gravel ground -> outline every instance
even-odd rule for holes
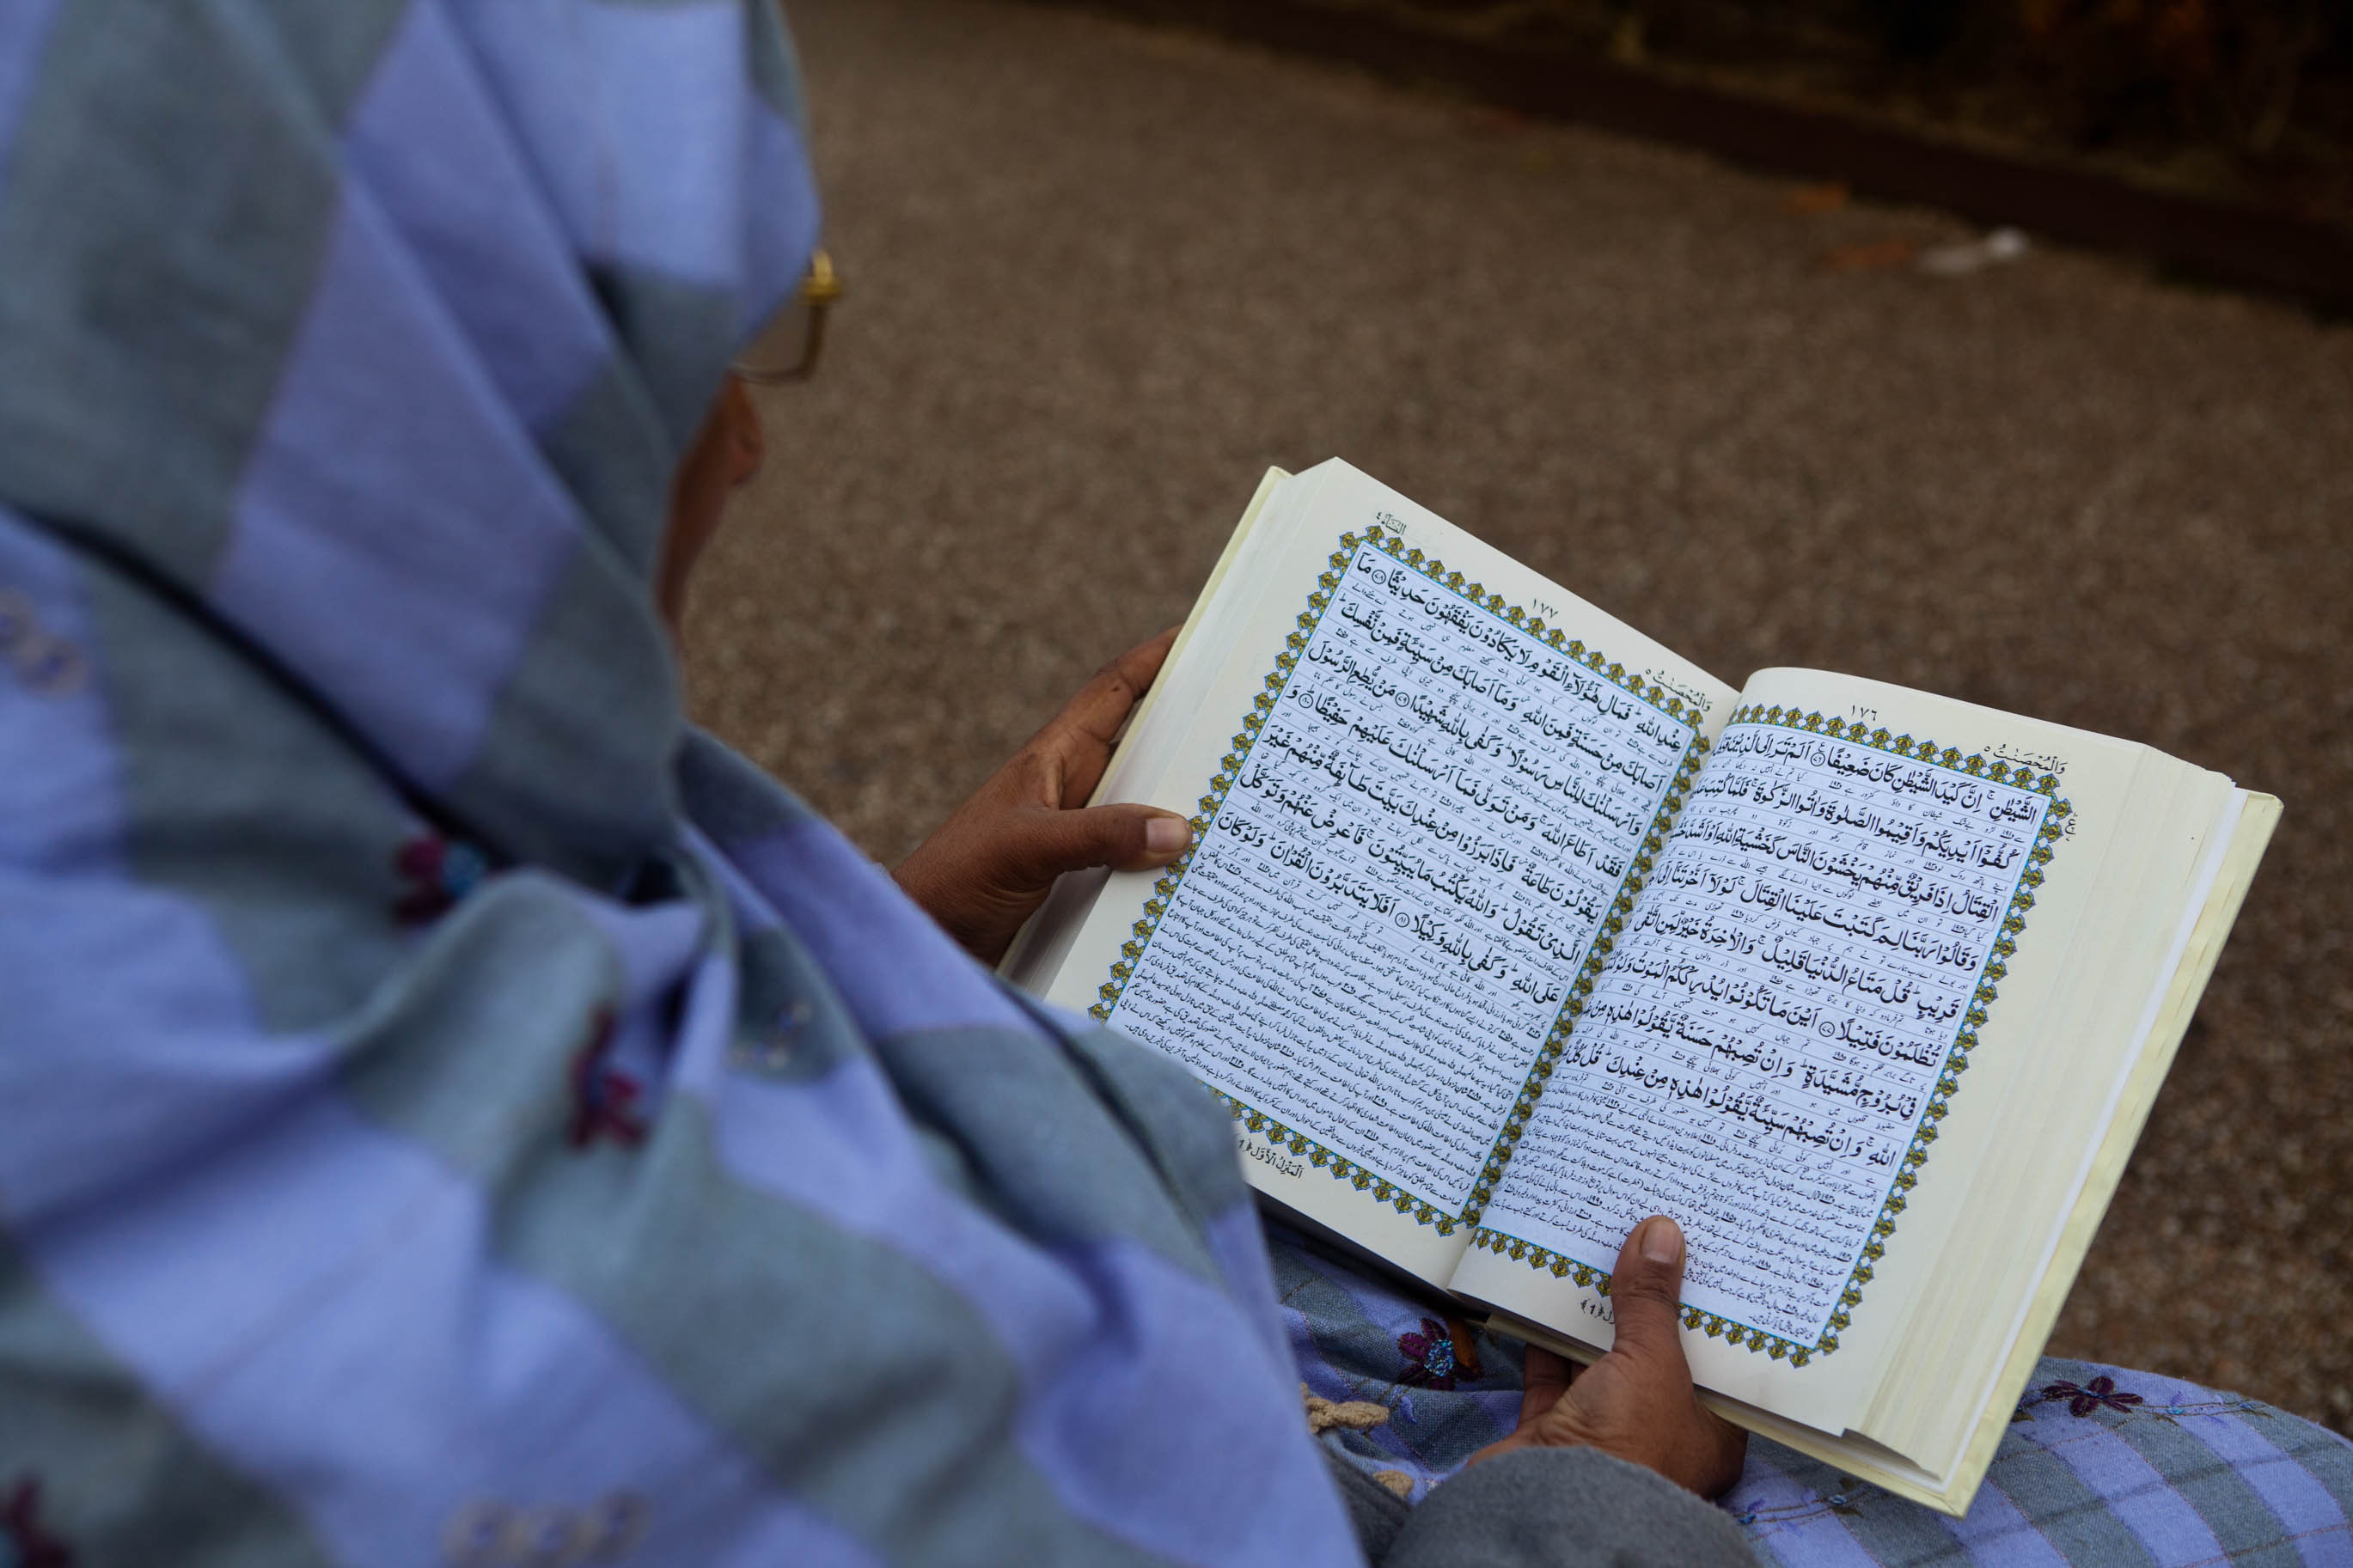
[[[1732,680],[1769,663],[1834,667],[2144,741],[2284,797],[2287,816],[2051,1346],[2233,1387],[2353,1430],[2353,668],[2346,637],[2353,584],[2353,332],[2265,302],[2173,288],[2113,258],[2045,249],[1965,278],[1924,276],[1902,254],[1968,237],[1938,214],[1810,201],[1787,184],[1664,148],[1506,119],[1314,67],[1081,15],[974,0],[796,0],[835,254],[850,285],[818,381],[763,394],[772,456],[704,569],[688,632],[696,713],[798,789],[882,860],[894,861],[1111,654],[1181,617],[1261,471],[1342,455]]]

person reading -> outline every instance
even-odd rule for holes
[[[1649,1219],[1616,1258],[1619,1342],[1587,1371],[1504,1343],[1261,1218],[1240,1172],[1228,1114],[1162,1051],[1012,991],[984,967],[1071,868],[1152,866],[1200,848],[1150,806],[1085,806],[1128,706],[1176,671],[1152,644],[1117,661],[901,868],[898,885],[756,767],[683,721],[673,639],[697,552],[762,451],[751,376],[815,247],[817,208],[783,22],[768,4],[216,3],[121,10],[36,0],[0,9],[0,1558],[47,1568],[106,1563],[1734,1563],[1762,1540],[1751,1488],[1800,1483],[1696,1402],[1673,1314],[1687,1250],[1673,1226]],[[2348,1489],[2299,1447],[2287,1498],[2306,1534]],[[792,439],[786,390],[768,402],[768,439]]]

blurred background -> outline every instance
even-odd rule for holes
[[[1448,39],[1503,55],[1571,62],[1599,58],[1662,81],[1748,97],[2171,190],[2282,209],[2343,224],[2353,220],[2353,6],[2345,0],[1240,0],[1246,8],[1316,19],[1330,47],[1376,16],[1432,40]],[[1110,10],[1240,21],[1231,0],[1092,0]]]
[[[693,710],[892,864],[1113,654],[1182,617],[1262,470],[1342,456],[1736,683],[1764,665],[1818,664],[2148,742],[2285,799],[2285,820],[2057,1331],[2052,1352],[2143,1365],[2251,1394],[2353,1431],[2353,328],[2286,300],[2168,282],[2145,262],[1852,195],[1844,187],[1518,113],[1179,26],[992,0],[794,0],[834,255],[849,286],[815,381],[760,393],[771,453],[699,578],[687,636]],[[1642,69],[1707,71],[2081,160],[2126,156],[2315,211],[2346,199],[2346,20],[2301,0],[2203,8],[2189,0],[2029,0],[1986,6],[1802,3],[1398,0],[1451,27],[1525,27]]]

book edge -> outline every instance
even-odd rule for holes
[[[1933,1505],[1958,1516],[1980,1487],[2012,1408],[2040,1358],[2110,1204],[2254,879],[2284,808],[2276,796],[2242,789],[2235,791],[2236,820],[2220,854],[2220,863],[2148,1034],[2137,1055],[2114,1111],[2042,1272],[2042,1282],[2022,1310],[2009,1361],[1988,1391],[1987,1400],[1946,1489],[1961,1506]]]
[[[1260,480],[1203,586],[1196,597],[1165,659],[1163,668],[1173,668],[1186,653],[1209,605],[1222,585],[1246,539],[1253,532],[1276,487],[1294,475],[1271,465]],[[1102,805],[1104,790],[1116,773],[1134,736],[1143,729],[1154,712],[1166,684],[1156,679],[1124,722],[1101,780],[1087,805]]]

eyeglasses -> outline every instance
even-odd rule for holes
[[[844,290],[827,251],[819,249],[813,252],[807,273],[792,297],[784,303],[731,363],[733,374],[745,381],[765,385],[808,379],[817,365],[823,344],[828,312]]]

